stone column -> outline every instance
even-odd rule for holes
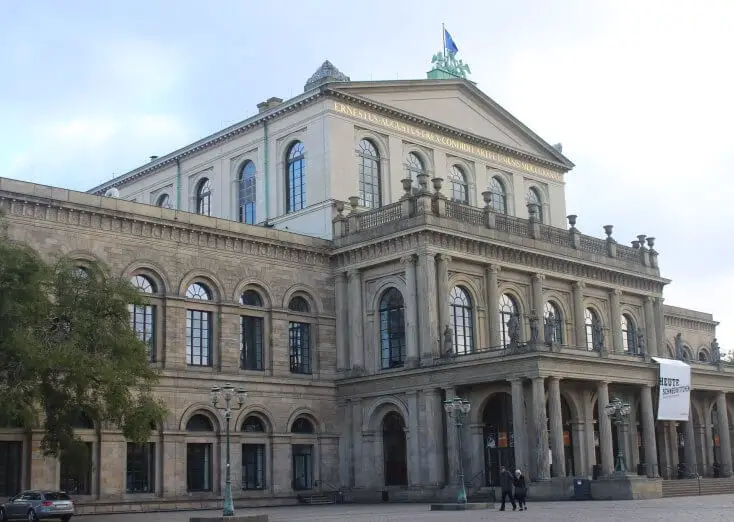
[[[614,469],[614,461],[611,420],[606,413],[606,407],[609,403],[608,387],[608,383],[600,380],[597,384],[597,402],[599,430],[601,465],[601,475],[610,475]]]
[[[621,327],[621,316],[620,297],[622,293],[620,289],[614,289],[609,292],[611,315],[612,352],[617,353],[624,353],[624,348]]]
[[[438,321],[437,298],[437,288],[435,258],[433,254],[424,250],[418,254],[417,283],[417,298],[420,306],[419,313],[421,320],[421,326],[419,330],[420,354],[421,359],[432,363],[434,355],[439,354],[438,343],[440,336]]]
[[[645,329],[646,341],[646,346],[657,347],[657,334],[655,326],[656,321],[653,307],[654,301],[654,297],[650,296],[646,296],[644,303]],[[656,354],[650,353],[651,356]]]
[[[591,401],[593,394],[589,391],[583,392],[584,416],[584,445],[587,465],[584,474],[593,475],[593,467],[598,464],[596,454],[595,435],[594,437],[595,429],[593,418],[593,404]]]
[[[640,398],[641,414],[641,420],[643,435],[643,442],[645,450],[645,461],[648,477],[654,478],[659,476],[658,469],[658,464],[655,423],[652,400],[652,386],[648,384],[642,386]]]
[[[407,464],[408,476],[408,485],[413,486],[421,484],[419,436],[418,409],[418,400],[417,391],[407,391],[406,396],[408,414],[407,425],[408,423],[407,444],[407,454],[408,460]]]
[[[665,330],[664,309],[664,299],[661,297],[656,297],[654,305],[654,310],[656,318],[655,326],[656,328],[656,345],[654,345],[650,348],[648,348],[648,353],[652,356],[662,356],[666,354]]]
[[[438,312],[439,328],[439,332],[442,333],[448,324],[450,326],[449,294],[448,265],[451,258],[445,254],[438,254],[436,257],[437,283]]]
[[[526,453],[528,446],[527,432],[525,428],[525,407],[523,379],[510,379],[511,387],[512,405],[513,427],[514,447],[515,461],[517,468],[523,470],[527,475],[530,471],[527,466],[529,462],[526,457]]]
[[[563,435],[563,427],[560,388],[560,380],[556,377],[550,377],[548,389],[548,407],[550,419],[550,427],[552,458],[552,473],[554,477],[562,477],[566,476],[565,463],[566,465],[565,457]]]
[[[573,300],[574,326],[576,346],[580,348],[587,346],[586,339],[586,334],[584,318],[583,293],[586,284],[582,282],[577,282],[573,284],[572,296]]]
[[[689,417],[688,421],[684,423],[683,429],[685,461],[685,473],[690,475],[696,473],[698,468],[697,464],[696,445],[695,441],[696,437],[693,422],[693,405],[691,405],[689,411]]]
[[[363,461],[362,457],[363,449],[363,424],[362,419],[363,419],[361,399],[353,399],[351,402],[351,450],[351,459],[350,463],[351,473],[351,484],[356,488],[362,487],[361,476],[365,473],[362,467]]]
[[[721,463],[721,477],[729,477],[732,473],[732,456],[727,405],[725,392],[721,391],[717,393],[716,402],[718,421],[718,430],[720,445]]]
[[[713,426],[709,418],[706,422],[704,428],[705,432],[704,436],[706,456],[706,460],[708,464],[707,475],[713,477],[715,458],[715,451],[713,437]]]
[[[537,377],[532,379],[533,405],[533,422],[535,443],[534,445],[536,453],[535,457],[536,469],[536,480],[546,480],[550,478],[549,446],[547,425],[548,421],[546,413],[546,397],[543,377]]]
[[[353,369],[364,369],[364,349],[362,297],[362,276],[358,269],[348,271],[349,322],[350,334],[350,364]]]
[[[543,323],[540,320],[543,316],[544,311],[543,290],[543,282],[545,279],[545,275],[541,274],[534,274],[532,277],[532,302],[536,315],[539,319],[539,325]],[[539,334],[539,342],[542,342],[542,328]]]
[[[418,327],[418,304],[416,288],[416,276],[415,255],[412,254],[401,257],[401,262],[405,268],[406,290],[405,300],[406,308],[406,367],[413,367],[419,364]]]
[[[335,296],[336,318],[337,367],[337,370],[345,370],[349,368],[349,320],[348,315],[349,305],[346,273],[341,271],[335,275]]]
[[[484,444],[484,424],[472,424],[468,426],[470,435],[469,439],[464,446],[464,454],[469,457],[470,467],[465,467],[466,479],[468,480],[475,477],[479,474],[484,472],[485,453]],[[486,483],[486,478],[482,485]],[[473,485],[477,485],[477,480]]]
[[[574,468],[574,476],[585,476],[589,473],[590,466],[588,462],[588,452],[583,450],[586,446],[585,435],[585,423],[581,421],[576,421],[571,424],[573,446]]]
[[[490,339],[490,347],[499,347],[501,343],[501,328],[499,312],[499,302],[498,277],[499,267],[496,265],[491,265],[486,268],[487,291],[488,311],[488,316]]]
[[[421,459],[426,461],[428,482],[432,485],[440,485],[445,484],[444,449],[444,437],[443,420],[444,410],[440,390],[436,389],[424,390],[426,405],[426,428],[424,431],[424,449],[421,455]]]

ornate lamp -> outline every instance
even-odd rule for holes
[[[467,503],[467,498],[464,480],[463,457],[461,430],[464,418],[468,415],[471,407],[469,401],[459,397],[455,397],[444,401],[444,407],[447,414],[454,419],[457,433],[458,451],[459,477],[460,489],[457,498],[457,503]]]
[[[605,412],[615,426],[617,426],[617,431],[618,449],[616,457],[615,472],[622,473],[627,472],[622,449],[622,435],[620,427],[625,423],[627,418],[630,414],[631,407],[629,403],[623,402],[620,398],[616,397],[606,405]]]
[[[215,386],[211,388],[211,402],[213,407],[224,412],[225,423],[226,427],[226,470],[225,495],[223,505],[223,517],[234,516],[234,509],[232,496],[231,483],[230,444],[230,422],[233,410],[238,410],[242,408],[246,397],[246,393],[244,389],[240,387],[236,391],[230,383],[226,383],[222,388]],[[237,399],[236,405],[231,404],[235,394]],[[221,408],[219,403],[223,398],[224,404]]]

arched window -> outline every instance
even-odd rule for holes
[[[201,215],[210,216],[211,214],[211,197],[212,187],[211,182],[208,178],[204,178],[198,182],[196,193],[196,213]]]
[[[559,307],[553,301],[547,301],[544,306],[544,321],[546,325],[551,333],[551,341],[555,344],[563,344],[563,318]]]
[[[376,148],[372,142],[366,139],[362,139],[359,143],[359,191],[360,205],[369,208],[376,208],[381,206],[381,191],[380,158]]]
[[[146,304],[129,305],[131,328],[135,333],[140,341],[144,343],[148,350],[148,358],[150,362],[155,362],[156,358],[155,333],[155,328],[156,306],[147,302]],[[136,287],[139,292],[146,294],[154,294],[156,291],[155,284],[147,277],[143,275],[136,275],[131,280],[132,284]]]
[[[508,327],[508,322],[513,315],[519,313],[519,309],[515,300],[509,294],[503,294],[500,298],[499,304],[501,331],[501,341],[503,346],[508,346],[510,343],[510,333]]]
[[[537,205],[538,213],[538,218],[541,223],[543,223],[544,219],[542,203],[538,190],[534,187],[530,187],[527,192],[526,199],[527,203],[533,203]]]
[[[634,322],[628,314],[622,314],[621,319],[621,326],[622,340],[624,351],[631,354],[637,353],[636,334]]]
[[[240,304],[245,306],[262,307],[263,305],[262,299],[256,291],[252,290],[247,290],[243,292],[240,298]]]
[[[707,352],[704,348],[699,351],[699,355],[698,360],[702,362],[709,362],[709,357]]]
[[[311,325],[306,318],[294,318],[289,321],[289,344],[290,366],[291,373],[304,374],[309,374],[312,372],[311,367]],[[307,300],[301,296],[294,296],[289,303],[289,311],[301,314],[310,314],[310,307]]]
[[[296,312],[303,313],[310,313],[310,307],[308,301],[304,297],[300,296],[295,296],[290,300],[289,305],[289,310]]]
[[[302,417],[298,417],[294,422],[291,429],[291,433],[306,434],[311,434],[316,433],[312,422],[306,418]]]
[[[186,444],[186,457],[187,491],[211,491],[213,483],[213,444],[210,442],[190,442]],[[205,437],[204,432],[214,432],[214,427],[209,417],[202,414],[196,414],[189,419],[185,430],[199,437]]]
[[[413,182],[413,186],[418,187],[417,176],[421,174],[425,173],[425,167],[423,162],[419,156],[415,153],[412,152],[407,155],[406,162],[407,177],[409,177]]]
[[[451,185],[451,199],[456,202],[468,204],[469,202],[468,184],[465,172],[457,165],[453,165],[449,170],[448,178]]]
[[[243,313],[240,317],[240,368],[246,370],[255,370],[259,371],[264,370],[264,316],[251,313]],[[255,291],[250,289],[242,293],[240,297],[240,304],[244,306],[253,307],[263,307],[262,297]]]
[[[489,184],[490,200],[489,204],[492,211],[503,214],[507,214],[507,198],[506,191],[502,182],[498,177],[492,177]]]
[[[267,463],[266,454],[266,446],[263,439],[266,430],[264,422],[255,415],[250,415],[244,421],[242,427],[242,432],[250,435],[245,438],[247,442],[242,444],[241,448],[242,468],[242,489],[247,490],[261,490],[266,488],[266,467]]]
[[[598,342],[599,333],[598,332],[601,326],[599,319],[595,311],[590,308],[586,308],[584,312],[584,316],[586,339],[586,348],[591,351],[596,349]]]
[[[261,419],[253,415],[249,415],[244,421],[242,427],[242,432],[252,432],[261,433],[266,432],[265,426]]]
[[[186,341],[186,350],[187,364],[193,366],[211,366],[212,362],[211,353],[212,333],[212,312],[207,310],[193,309],[186,309],[187,318],[186,325],[187,330]],[[208,287],[202,283],[196,282],[188,286],[186,293],[186,298],[195,301],[211,301],[212,295]]]
[[[301,210],[305,207],[305,165],[304,146],[302,142],[296,140],[289,148],[287,153],[286,184],[286,212],[293,212]]]
[[[239,178],[239,220],[244,223],[251,224],[256,224],[256,170],[253,161],[248,161],[241,167]]]
[[[156,206],[163,208],[171,209],[172,207],[172,203],[169,195],[165,193],[159,196],[156,201]]]
[[[395,287],[386,290],[381,299],[379,307],[380,323],[381,368],[385,369],[403,366],[406,354],[405,329],[405,313],[403,296]]]
[[[463,287],[455,286],[452,290],[449,297],[450,303],[450,316],[453,332],[453,343],[454,353],[459,354],[468,354],[473,352],[474,345],[473,328],[473,312],[471,299],[467,291]]]
[[[194,414],[188,421],[186,427],[186,431],[193,432],[213,432],[214,428],[212,423],[210,419],[205,415],[201,414]]]

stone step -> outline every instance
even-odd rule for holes
[[[321,496],[310,496],[303,499],[306,504],[315,505],[322,505],[335,504],[335,501],[333,497]]]
[[[692,496],[705,495],[728,494],[734,493],[734,480],[728,479],[691,479],[663,481],[662,488],[662,493],[663,497],[669,497]]]

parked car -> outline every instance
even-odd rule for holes
[[[27,520],[31,522],[49,519],[59,519],[64,522],[68,522],[74,514],[74,505],[67,493],[55,491],[29,490],[16,495],[0,506],[0,522],[4,522],[12,520]]]

